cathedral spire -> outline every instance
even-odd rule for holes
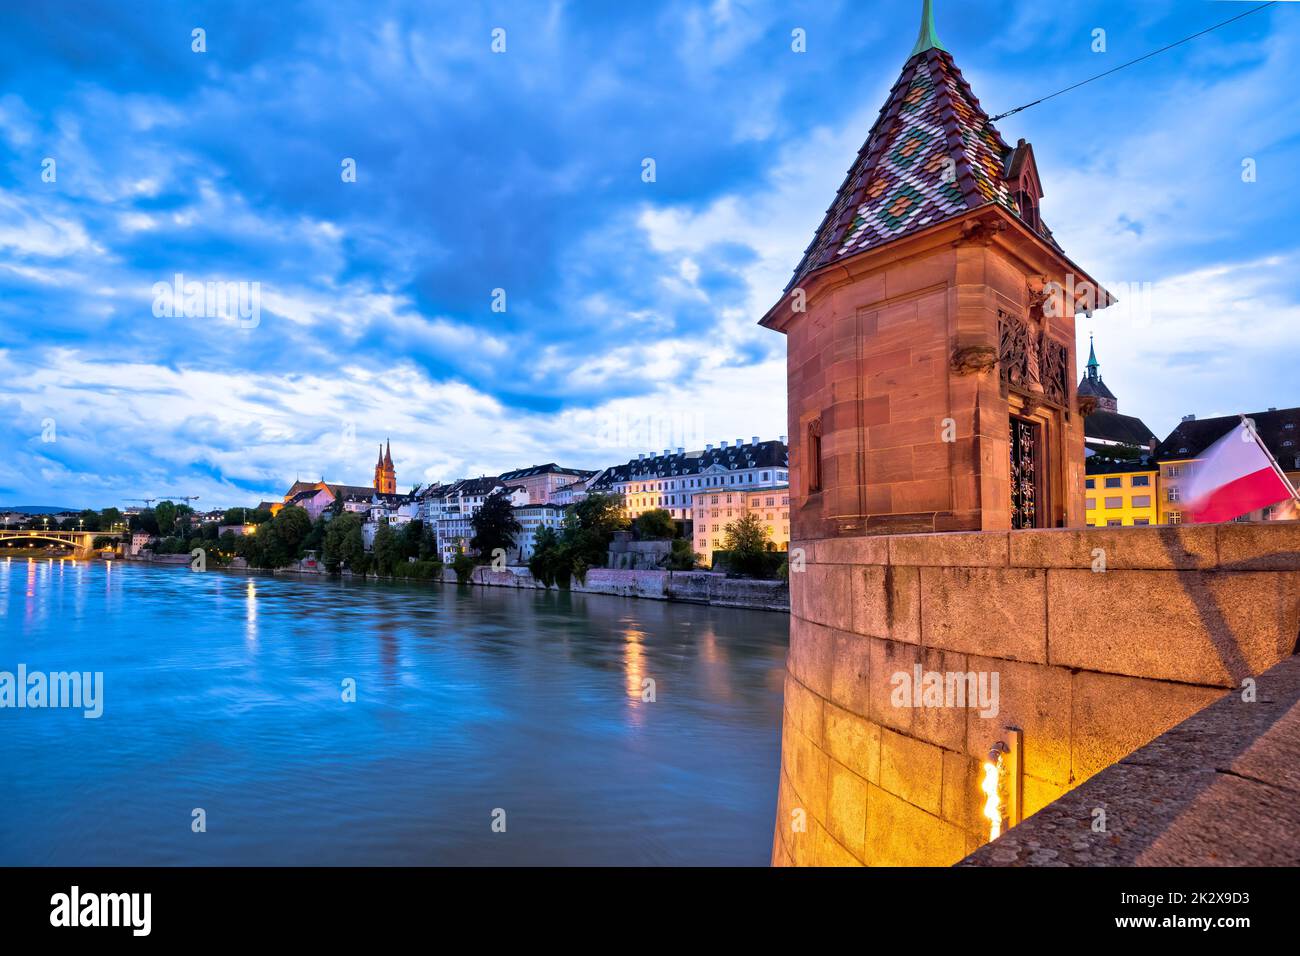
[[[935,27],[931,0],[924,0],[921,25],[917,41],[910,56],[915,56],[930,49],[946,50],[939,38]]]
[[[1089,359],[1086,365],[1088,378],[1094,380],[1098,377],[1099,363],[1095,354],[1095,347],[1092,334],[1090,332],[1090,352]]]

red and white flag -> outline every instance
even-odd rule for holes
[[[1207,450],[1202,460],[1195,465],[1192,477],[1185,487],[1184,521],[1200,523],[1230,521],[1244,514],[1297,497],[1297,493],[1260,439],[1249,420],[1243,418],[1241,423]]]

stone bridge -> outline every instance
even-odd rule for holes
[[[118,537],[118,535],[106,532],[49,530],[6,530],[0,532],[0,548],[11,542],[31,541],[54,542],[68,547],[78,556],[88,556],[93,550],[93,540],[98,537]]]

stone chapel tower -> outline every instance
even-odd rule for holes
[[[1031,145],[1022,139],[1012,148],[1001,138],[935,32],[930,0],[925,0],[919,39],[784,294],[759,323],[787,335],[792,542],[880,533],[1083,526],[1083,421],[1076,399],[1075,313],[1111,305],[1112,298],[1064,254],[1039,214],[1042,189]]]

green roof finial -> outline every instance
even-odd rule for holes
[[[1090,355],[1086,367],[1091,368],[1099,367],[1099,363],[1095,354],[1095,347],[1093,344],[1092,335],[1090,332]]]
[[[932,48],[947,51],[937,35],[934,23],[931,0],[924,0],[921,25],[917,41],[911,56],[924,52]]]

